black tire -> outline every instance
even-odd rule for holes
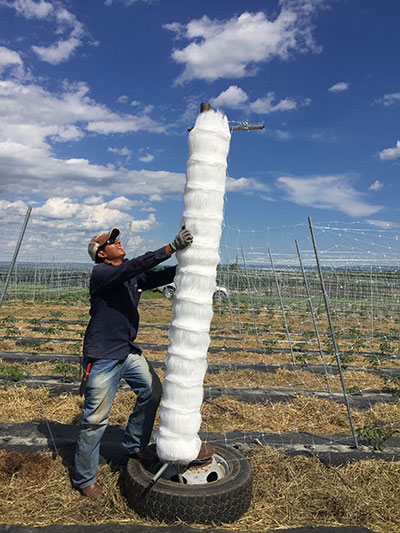
[[[168,299],[172,299],[174,295],[175,289],[172,287],[168,286],[164,288],[163,291],[164,296]]]
[[[213,297],[215,301],[222,301],[226,299],[227,297],[227,296],[224,291],[218,290],[214,292]]]
[[[240,454],[234,450],[215,446],[215,455],[222,457],[228,465],[228,471],[225,476],[217,481],[205,484],[181,484],[161,478],[152,485],[153,474],[146,469],[144,465],[134,459],[128,460],[125,486],[128,503],[139,515],[171,524],[179,520],[189,523],[210,524],[218,524],[234,522],[246,512],[250,505],[252,493],[252,473],[249,461]]]

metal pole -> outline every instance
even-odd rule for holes
[[[371,339],[373,342],[374,334],[374,314],[373,295],[373,285],[372,270],[372,266],[370,266],[370,302],[371,322]]]
[[[321,268],[314,234],[311,217],[308,217],[309,227],[311,235],[317,265],[324,299],[328,320],[332,338],[334,348],[334,352],[341,381],[344,398],[347,410],[352,433],[357,450],[359,447],[352,416],[345,383],[342,368],[337,344],[332,321],[329,304]]]
[[[256,319],[254,311],[254,308],[252,296],[250,288],[250,285],[248,273],[246,261],[244,253],[243,247],[241,244],[241,248],[242,254],[245,270],[246,278],[247,282],[248,292],[250,300],[251,307],[253,320],[254,327],[257,341],[257,347],[260,348],[260,344],[257,327]]]
[[[272,270],[274,276],[281,308],[282,313],[284,321],[285,328],[288,339],[290,351],[291,353],[292,363],[294,367],[296,366],[290,334],[287,321],[285,312],[282,298],[280,288],[273,261],[271,251],[268,247],[268,251],[270,259]]]
[[[235,126],[231,125],[229,127],[230,131],[237,131],[241,130],[243,131],[262,130],[265,128],[265,124],[251,125],[247,122],[249,121],[241,121],[239,122],[235,121],[231,121],[230,124],[235,123],[239,125]],[[207,102],[202,102],[200,105],[200,113],[207,111],[211,109],[211,105]],[[189,133],[193,128],[191,127],[186,129]]]
[[[327,384],[328,392],[331,393],[331,388],[325,360],[323,352],[320,338],[319,331],[314,311],[310,293],[307,279],[303,265],[301,256],[300,251],[297,240],[295,240],[296,247],[300,265],[302,273],[309,305],[317,340],[320,353],[321,359],[323,365],[326,382]]]
[[[0,298],[0,307],[2,306],[6,293],[8,286],[17,258],[22,242],[25,232],[27,225],[32,209],[32,207],[28,207],[22,227],[19,238],[16,245],[13,256],[1,295]]]
[[[157,481],[162,475],[168,467],[171,464],[167,462],[163,464],[157,472],[156,472],[151,481],[152,484],[155,484]]]
[[[263,125],[251,125],[244,123],[242,125],[238,126],[230,126],[230,130],[233,131],[243,130],[245,131],[258,130],[262,130],[266,127]]]

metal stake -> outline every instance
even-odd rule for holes
[[[345,383],[342,368],[337,344],[330,311],[329,303],[326,291],[318,254],[311,218],[312,217],[308,217],[309,227],[311,235],[317,265],[324,299],[333,344],[334,348],[334,352],[341,381],[344,398],[347,410],[352,433],[357,450],[359,447],[352,416]]]
[[[284,321],[285,328],[289,344],[290,351],[291,353],[292,363],[295,368],[296,365],[293,350],[290,333],[286,317],[286,315],[282,298],[280,288],[273,261],[271,251],[268,247],[268,251],[270,259],[272,270],[274,276],[281,308],[282,313]]]
[[[370,266],[370,302],[371,322],[371,339],[373,342],[374,334],[374,311],[373,292],[373,285],[372,270],[372,266]]]
[[[329,393],[333,392],[331,390],[329,378],[326,365],[321,343],[318,326],[314,312],[313,306],[310,293],[307,279],[303,265],[301,256],[300,251],[297,240],[295,240],[296,247],[300,265],[303,276],[309,306],[317,339],[319,349],[322,363],[323,365],[325,377],[327,385],[328,391]]]
[[[168,467],[171,464],[167,462],[166,461],[156,473],[152,479],[151,481],[154,485],[158,479],[159,479]]]
[[[3,288],[2,293],[0,297],[0,307],[2,306],[13,270],[16,263],[17,258],[22,242],[25,232],[27,225],[32,209],[32,207],[28,207],[22,227],[19,238],[16,245],[11,263],[9,269]]]

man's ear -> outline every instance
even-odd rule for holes
[[[103,259],[106,259],[107,257],[107,255],[104,250],[100,250],[97,252],[97,256]]]

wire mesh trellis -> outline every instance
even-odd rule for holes
[[[335,383],[335,348],[326,314],[325,303],[307,224],[245,231],[225,226],[220,252],[221,260],[217,274],[219,284],[228,290],[228,298],[215,304],[215,315],[225,314],[231,330],[243,347],[234,351],[225,346],[215,361],[232,366],[241,363],[234,369],[253,368],[271,369],[276,373],[288,367],[303,375],[300,382],[290,379],[286,388],[291,388],[295,395],[309,388],[316,371],[322,376],[322,384],[313,393],[321,395],[325,391],[327,400],[337,399],[338,387]],[[359,376],[378,372],[376,395],[383,387],[382,383],[398,365],[400,312],[400,242],[395,230],[374,229],[357,224],[342,225],[335,223],[314,224],[327,297],[329,301],[338,352],[346,381],[351,372],[358,371]],[[65,263],[55,253],[51,260],[28,262],[23,255],[17,262],[7,294],[6,304],[22,303],[28,305],[44,302],[72,302],[81,299],[88,303],[88,282],[93,265]],[[257,387],[252,380],[252,401],[257,403],[257,389],[265,389],[262,379],[258,378]],[[285,394],[277,379],[270,389],[275,394]],[[0,288],[4,282],[8,264],[3,264],[0,274]],[[221,390],[230,391],[221,372]],[[311,434],[317,424],[317,420],[310,420],[308,429]],[[301,249],[301,266],[296,248],[296,241]],[[43,237],[34,243],[40,252]],[[250,392],[243,392],[241,398],[248,399]],[[248,411],[244,400],[243,411],[248,418]],[[247,350],[252,343],[254,350]],[[268,249],[273,259],[271,264]]]

